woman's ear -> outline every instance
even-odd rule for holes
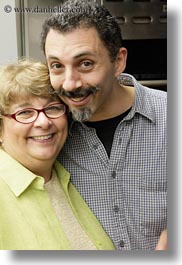
[[[121,48],[120,48],[116,57],[115,62],[115,77],[119,76],[125,69],[126,68],[127,54],[127,49],[123,47]]]

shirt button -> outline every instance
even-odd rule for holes
[[[113,171],[112,173],[112,177],[113,179],[116,178],[116,171]]]
[[[114,212],[118,213],[119,211],[119,206],[117,205],[115,205],[113,209],[114,211]]]
[[[94,144],[93,147],[95,149],[99,148],[98,147],[98,144]]]
[[[122,139],[123,138],[119,138],[119,140],[118,144],[121,145]]]
[[[123,248],[125,244],[123,240],[120,240],[119,245],[119,247]]]

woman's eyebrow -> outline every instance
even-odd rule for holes
[[[31,104],[27,102],[27,103],[20,104],[16,104],[13,106],[18,107],[24,108],[25,107],[30,107],[31,105]]]

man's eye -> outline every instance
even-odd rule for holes
[[[84,61],[81,63],[81,67],[87,69],[89,69],[93,67],[93,63],[90,61]]]
[[[87,67],[93,64],[89,61],[85,61],[81,64],[86,67]]]
[[[62,65],[59,63],[53,63],[52,65],[51,63],[51,68],[54,69],[58,69],[62,68]]]

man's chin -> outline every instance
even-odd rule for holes
[[[82,109],[75,109],[71,110],[74,121],[75,120],[79,122],[82,122],[89,121],[90,117],[91,119],[92,113],[90,108],[84,108]]]

